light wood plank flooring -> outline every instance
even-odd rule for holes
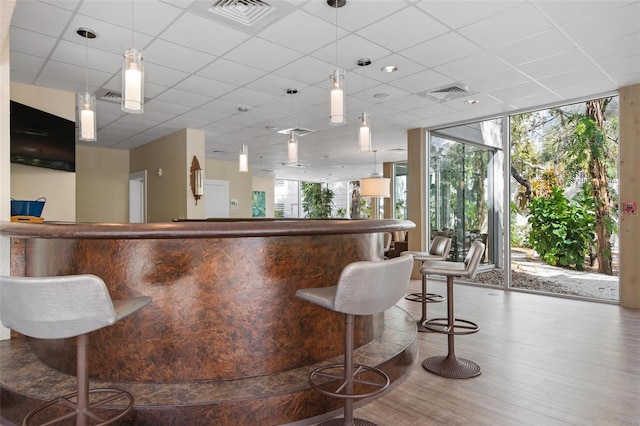
[[[456,355],[478,362],[483,371],[479,377],[468,379],[444,379],[422,369],[421,362],[425,357],[447,354],[446,336],[434,333],[419,333],[420,363],[405,382],[383,397],[357,410],[355,415],[383,426],[446,425],[538,426],[571,425],[640,425],[640,310],[625,309],[615,305],[567,299],[464,285],[455,285],[455,316],[479,323],[480,329],[476,334],[455,337]],[[428,305],[428,318],[446,316],[446,302]],[[420,318],[420,304],[403,300],[398,303],[416,318]],[[445,283],[429,280],[429,291],[446,294]],[[419,291],[420,281],[411,281],[411,291]]]

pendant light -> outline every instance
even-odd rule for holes
[[[359,147],[360,151],[371,151],[371,114],[363,111],[359,118],[360,122],[359,133],[358,132]],[[363,87],[366,91],[366,82],[365,67],[372,63],[369,58],[362,58],[358,60],[357,64],[362,67],[363,71]]]
[[[364,197],[381,198],[379,197],[390,198],[390,178],[384,178],[381,174],[376,171],[376,156],[377,150],[373,150],[374,156],[374,171],[369,178],[361,178],[361,196]]]
[[[346,0],[327,0],[328,5],[335,8],[335,27],[336,37],[335,50],[336,54],[335,65],[336,67],[333,71],[330,76],[331,87],[330,92],[330,117],[329,124],[336,126],[346,124],[346,113],[344,91],[344,71],[338,68],[338,25],[337,10],[346,4]]]
[[[142,51],[133,47],[134,41],[134,19],[133,8],[134,2],[132,0],[131,5],[131,46],[126,49],[123,56],[122,81],[122,102],[121,107],[122,111],[130,113],[139,114],[144,112],[144,79],[143,58]]]
[[[298,143],[297,136],[294,131],[288,132],[288,164],[298,164],[299,161],[298,156]]]
[[[247,145],[243,143],[240,150],[239,157],[239,172],[248,172],[248,147]],[[238,111],[242,113],[249,111],[247,107],[239,107]]]
[[[296,165],[299,163],[298,152],[298,140],[294,125],[294,128],[288,133],[288,142],[287,146],[288,156],[287,164],[292,165]],[[291,88],[287,89],[286,93],[291,95],[291,112],[293,116],[294,110],[293,99],[293,95],[299,91],[295,88]]]
[[[248,148],[246,144],[242,144],[239,156],[239,172],[248,172]]]
[[[96,35],[92,30],[85,28],[78,28],[77,32],[80,36],[85,38],[85,93],[77,93],[77,119],[79,132],[77,137],[82,141],[97,141],[96,107],[95,95],[89,92],[88,83],[88,38],[94,39]]]

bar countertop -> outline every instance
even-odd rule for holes
[[[17,238],[72,239],[156,239],[187,238],[191,239],[208,238],[232,238],[310,235],[355,234],[400,231],[415,228],[413,222],[405,220],[393,220],[389,219],[375,220],[325,219],[316,220],[308,219],[254,219],[234,219],[188,220],[160,223],[83,223],[61,222],[44,222],[40,224],[5,222],[0,222],[0,235]]]

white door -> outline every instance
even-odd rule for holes
[[[142,171],[129,174],[129,223],[142,223],[146,222],[146,170]]]
[[[221,180],[213,180],[207,179],[205,182],[204,194],[205,204],[205,218],[229,218],[229,181]]]

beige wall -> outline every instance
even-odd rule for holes
[[[238,209],[229,209],[229,218],[247,218],[252,217],[252,213],[251,196],[252,186],[251,165],[249,173],[238,172],[238,162],[206,159],[206,179],[224,180],[229,182],[229,197],[238,201]],[[226,201],[230,204],[230,199]]]
[[[42,215],[46,220],[59,221],[76,221],[76,173],[60,171],[30,166],[11,164],[11,198],[19,200],[34,200],[41,197],[46,197],[46,202]],[[73,93],[41,87],[11,82],[10,87],[10,98],[15,101],[75,122],[75,98]]]
[[[274,218],[275,215],[274,211],[275,207],[275,178],[257,177],[252,177],[252,191],[264,191],[266,200],[266,217],[270,218]]]
[[[46,202],[41,216],[49,221],[65,221],[72,222],[76,221],[75,200],[75,183],[76,175],[73,173],[37,167],[15,164],[11,164],[11,198],[18,200],[35,200],[41,197],[46,197]]]
[[[129,150],[118,150],[78,145],[76,149],[76,222],[129,222],[128,203]]]
[[[635,86],[625,87],[620,90],[620,144],[619,148],[620,162],[620,203],[635,201],[637,206],[640,207],[640,158],[640,84]],[[640,309],[640,264],[637,260],[640,252],[640,212],[634,215],[620,214],[619,231],[620,271],[620,305],[626,307]]]
[[[190,186],[190,172],[191,164],[194,153],[201,152],[198,156],[200,167],[206,171],[204,156],[204,133],[198,130],[188,129],[184,129],[134,149],[130,151],[130,173],[147,170],[147,222],[167,222],[177,218],[198,219],[204,218],[204,202],[198,202],[197,207]],[[157,172],[162,169],[161,177]],[[201,148],[196,147],[201,143]]]

